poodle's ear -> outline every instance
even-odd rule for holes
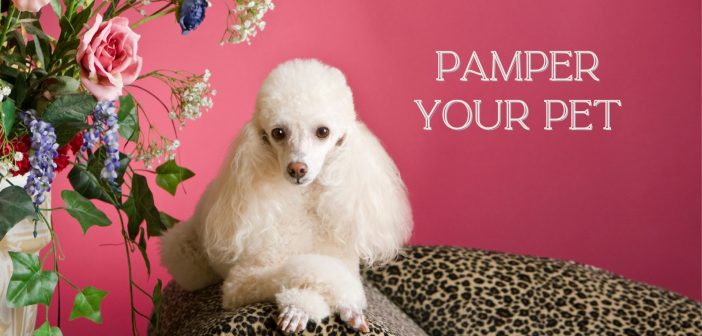
[[[262,137],[254,122],[250,121],[243,127],[229,152],[218,177],[210,184],[199,204],[195,215],[205,224],[201,226],[203,243],[209,257],[215,260],[233,260],[239,252],[239,244],[235,244],[242,227],[247,223],[243,212],[254,193],[255,185],[268,170],[273,168],[274,158],[268,143]]]
[[[329,187],[320,198],[319,212],[328,223],[334,223],[336,238],[352,247],[363,262],[368,265],[387,261],[395,257],[402,245],[407,242],[411,233],[412,223],[411,211],[405,187],[395,164],[372,133],[359,121],[355,126],[348,132],[338,150],[328,163],[321,178],[321,182]]]

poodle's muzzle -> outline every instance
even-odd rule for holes
[[[301,180],[306,174],[308,170],[308,167],[305,163],[301,162],[292,162],[288,164],[287,168],[287,172],[291,178],[295,179],[297,185],[303,184]]]

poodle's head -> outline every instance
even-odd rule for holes
[[[356,117],[351,90],[347,84],[344,75],[337,69],[315,60],[306,60],[296,59],[284,63],[275,68],[264,81],[257,98],[254,122],[267,146],[274,152],[281,173],[290,182],[302,186],[310,184],[318,176],[331,153],[344,142],[347,132],[354,124]]]

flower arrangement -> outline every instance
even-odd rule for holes
[[[70,318],[85,318],[98,323],[102,321],[100,303],[107,293],[91,286],[79,288],[58,270],[58,243],[49,217],[52,211],[67,211],[85,232],[95,226],[107,226],[113,223],[93,202],[103,202],[110,205],[117,214],[129,269],[129,291],[131,299],[132,334],[137,334],[136,319],[140,316],[150,320],[152,330],[158,327],[158,310],[161,287],[160,279],[153,289],[142,288],[132,277],[132,255],[138,251],[150,273],[150,264],[146,250],[149,238],[159,235],[177,220],[158,209],[144,172],[154,174],[157,185],[174,195],[182,182],[194,176],[193,172],[176,164],[175,157],[179,142],[177,132],[187,121],[196,119],[212,107],[216,91],[210,87],[210,71],[199,74],[170,70],[160,70],[142,74],[143,59],[138,52],[139,36],[134,29],[152,20],[172,13],[184,36],[200,25],[210,4],[207,0],[14,0],[2,2],[0,21],[0,181],[5,181],[12,186],[0,190],[0,241],[17,224],[30,218],[35,228],[46,227],[52,237],[44,258],[21,252],[9,252],[13,268],[7,292],[6,305],[14,308],[37,304],[49,305],[58,281],[64,282],[76,291]],[[262,16],[274,6],[270,0],[229,0],[227,26],[220,43],[247,43],[266,26]],[[172,135],[162,132],[150,121],[149,114],[132,94],[132,90],[143,90],[162,105],[171,122]],[[51,209],[46,200],[56,175],[67,169],[72,190],[63,190],[60,194],[65,206]],[[145,78],[151,78],[170,88],[170,98],[163,100],[137,83]],[[52,12],[58,16],[60,29],[59,37],[51,36],[43,29],[39,17]],[[140,293],[150,297],[155,307],[152,317],[134,308],[134,295]],[[59,327],[51,324],[47,316],[46,321],[35,331],[35,335],[60,335]],[[129,10],[142,14],[141,19],[132,24],[122,15]],[[10,176],[27,176],[26,185],[13,185]],[[142,164],[146,169],[137,169],[136,164]],[[53,263],[45,262],[52,255]]]

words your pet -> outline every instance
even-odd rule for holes
[[[473,124],[483,130],[490,131],[502,127],[506,130],[514,130],[517,126],[525,130],[531,130],[526,122],[529,112],[529,107],[527,103],[521,100],[504,99],[506,100],[495,100],[495,106],[489,119],[494,121],[487,123],[481,118],[482,100],[474,100],[470,103],[463,100],[451,100],[445,103],[438,99],[433,101],[433,106],[425,106],[422,100],[414,100],[425,121],[424,130],[431,131],[435,114],[440,113],[444,125],[451,130],[459,131],[467,129]],[[544,130],[550,131],[560,123],[568,124],[568,129],[574,131],[591,131],[594,127],[590,119],[590,113],[604,113],[604,119],[601,126],[604,131],[612,131],[611,115],[614,108],[622,106],[621,101],[612,99],[580,100],[544,100],[546,116]],[[453,123],[448,119],[451,112]],[[482,114],[483,119],[486,114]],[[492,116],[496,114],[496,119]]]

